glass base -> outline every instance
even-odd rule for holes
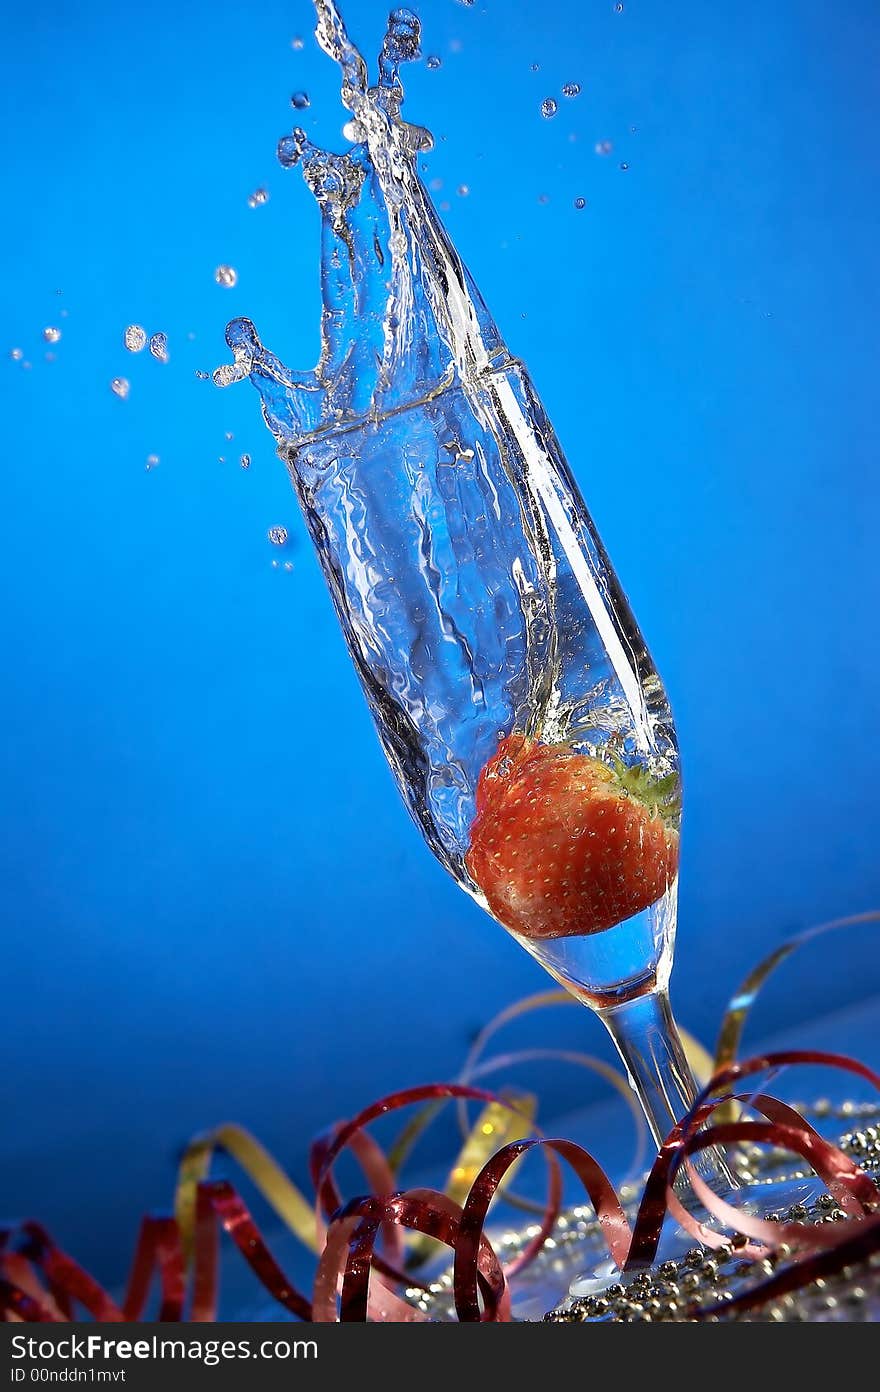
[[[720,1195],[726,1203],[752,1217],[770,1221],[789,1218],[794,1221],[805,1216],[799,1209],[809,1209],[827,1190],[821,1179],[814,1174],[784,1176],[743,1185]],[[612,1286],[628,1286],[642,1274],[639,1268],[623,1272],[606,1255],[597,1255],[596,1266],[583,1268],[569,1283],[569,1297],[576,1300],[601,1295]],[[650,1267],[655,1268],[664,1262],[680,1262],[689,1254],[697,1252],[705,1259],[711,1259],[713,1247],[677,1224],[670,1215],[665,1220],[656,1255]],[[707,1213],[695,1198],[680,1196],[682,1203],[708,1233],[719,1234],[726,1239],[734,1236],[734,1231]],[[634,1223],[635,1212],[627,1214]]]

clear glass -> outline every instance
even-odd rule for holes
[[[696,1089],[666,1000],[676,924],[677,850],[680,815],[679,759],[672,716],[660,677],[523,365],[501,354],[499,360],[472,382],[453,381],[400,411],[340,423],[313,433],[284,451],[346,638],[398,788],[433,852],[464,889],[497,918],[556,979],[599,1014],[615,1042],[659,1144],[690,1104]],[[601,928],[567,918],[548,924],[500,912],[473,871],[479,788],[505,740],[517,737],[558,756],[565,771],[598,764],[624,772],[621,799],[642,816],[640,799],[625,790],[642,776],[666,790],[661,826],[669,854],[658,893],[635,912]],[[722,1162],[707,1154],[703,1167],[725,1191],[733,1183]],[[549,855],[545,814],[538,857]],[[566,827],[567,843],[577,844],[579,828]]]
[[[264,346],[250,320],[233,320],[226,333],[235,360],[213,374],[219,386],[250,377],[294,482],[351,653],[398,787],[430,848],[455,879],[563,985],[600,1015],[610,1031],[659,1143],[696,1094],[667,1002],[676,920],[681,802],[679,759],[673,721],[662,683],[526,370],[509,355],[490,313],[438,217],[416,167],[431,133],[402,120],[400,65],[419,56],[420,24],[413,12],[399,8],[390,15],[374,86],[332,0],[315,0],[318,42],[340,69],[350,148],[341,156],[317,148],[299,127],[278,143],[281,164],[300,168],[321,212],[321,353],[315,369],[294,372]],[[722,1191],[732,1183],[720,1157],[707,1152],[701,1164]]]

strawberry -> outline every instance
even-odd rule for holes
[[[527,938],[554,938],[603,932],[654,903],[668,888],[678,870],[677,775],[655,779],[642,767],[628,768],[618,761],[613,765],[576,753],[567,746],[543,744],[516,733],[501,739],[498,749],[481,772],[476,793],[476,809],[466,861],[467,870],[496,918],[509,929]]]

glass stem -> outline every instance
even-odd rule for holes
[[[640,1102],[653,1138],[658,1148],[695,1100],[698,1092],[671,1010],[667,991],[656,990],[597,1012],[607,1028],[626,1068],[630,1083]],[[696,1154],[691,1161],[701,1177],[718,1193],[739,1187],[724,1156],[716,1147]],[[685,1171],[681,1170],[675,1186],[681,1200],[685,1202],[689,1192]]]

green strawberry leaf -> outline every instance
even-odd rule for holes
[[[652,815],[660,815],[666,819],[672,819],[679,815],[681,808],[680,779],[676,771],[658,778],[642,765],[626,766],[616,754],[613,758],[613,765],[620,785],[628,793],[646,806]]]

